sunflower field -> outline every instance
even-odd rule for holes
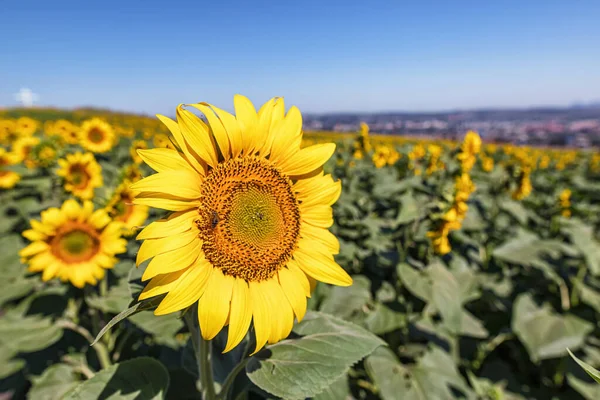
[[[0,399],[320,399],[445,400],[600,399],[600,373],[600,271],[600,153],[589,150],[533,148],[484,143],[476,132],[464,132],[459,142],[422,140],[372,134],[364,123],[358,133],[302,132],[302,116],[295,106],[286,111],[283,99],[274,98],[258,109],[244,96],[235,96],[233,115],[205,102],[177,107],[175,118],[153,118],[96,110],[17,109],[0,111]]]

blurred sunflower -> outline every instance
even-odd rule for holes
[[[137,154],[137,150],[143,149],[147,149],[148,148],[147,143],[145,140],[137,140],[132,143],[130,150],[130,154],[135,164],[139,164],[143,163],[141,157]]]
[[[78,127],[69,121],[62,119],[56,121],[51,124],[48,133],[51,135],[60,137],[65,142],[69,144],[78,144],[79,142]]]
[[[118,186],[106,207],[106,209],[111,217],[112,218],[117,221],[123,222],[126,229],[125,236],[130,236],[134,234],[136,229],[144,224],[148,216],[149,207],[144,205],[136,205],[132,203],[134,197],[133,193],[129,188],[130,182],[125,182]]]
[[[78,152],[73,154],[69,154],[63,159],[59,159],[58,163],[61,168],[56,171],[57,175],[63,177],[65,190],[82,199],[87,200],[92,199],[94,195],[94,189],[103,185],[103,180],[101,171],[101,167],[96,161],[92,153],[84,153]]]
[[[25,161],[25,165],[30,168],[39,167],[47,168],[54,164],[58,156],[58,144],[52,140],[46,139],[34,147],[33,147],[31,151],[31,158]]]
[[[40,143],[40,139],[36,137],[29,136],[25,136],[16,140],[13,145],[12,151],[18,161],[16,162],[21,162],[25,161],[29,158],[32,148]],[[28,168],[32,168],[32,165],[28,165],[27,164]]]
[[[352,279],[334,260],[333,255],[339,252],[339,241],[326,229],[333,224],[332,205],[341,194],[341,183],[322,173],[322,167],[335,151],[335,143],[320,144],[301,149],[302,117],[297,107],[291,107],[286,116],[283,98],[272,98],[257,111],[247,97],[236,95],[234,99],[235,116],[207,103],[191,104],[206,116],[207,124],[181,105],[177,109],[177,122],[163,116],[158,116],[172,133],[179,150],[163,149],[139,150],[141,158],[158,173],[144,179],[130,187],[137,193],[134,203],[174,211],[168,218],[151,223],[136,238],[145,240],[139,250],[136,261],[138,265],[152,258],[141,279],[149,282],[139,298],[144,299],[157,295],[166,294],[154,314],[159,315],[175,312],[198,302],[198,319],[203,338],[212,339],[229,322],[229,332],[225,352],[231,350],[244,338],[252,320],[255,330],[257,351],[267,343],[274,343],[290,335],[295,316],[299,322],[304,316],[314,280],[344,286],[352,285]]]
[[[16,124],[13,120],[5,119],[0,119],[0,143],[8,145],[11,145],[16,136],[15,131]]]
[[[32,136],[37,130],[39,126],[39,122],[31,118],[27,117],[22,117],[17,119],[15,129],[19,135],[24,136]]]
[[[97,118],[92,118],[92,119],[84,121],[78,133],[81,146],[87,150],[97,153],[103,153],[111,150],[115,143],[115,134],[113,128],[106,122]]]
[[[134,183],[142,179],[142,173],[139,166],[136,164],[130,164],[123,169],[121,176],[121,181],[129,181],[130,183]]]
[[[18,161],[14,154],[7,152],[4,148],[0,147],[0,188],[4,189],[8,189],[13,188],[20,179],[21,178],[19,174],[11,170],[7,170],[6,167],[18,163]]]
[[[42,272],[42,280],[47,281],[56,277],[64,281],[69,281],[78,288],[83,288],[86,283],[94,285],[105,276],[105,270],[113,267],[117,260],[114,255],[125,252],[126,248],[126,241],[121,238],[122,224],[111,220],[106,211],[101,209],[94,211],[93,204],[89,201],[85,201],[82,208],[77,201],[70,199],[65,201],[60,209],[53,207],[41,212],[41,222],[34,219],[30,221],[32,229],[24,231],[21,235],[33,242],[19,252],[22,263],[29,263],[29,272]]]

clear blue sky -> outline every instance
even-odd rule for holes
[[[41,104],[68,107],[90,105],[147,113],[171,113],[178,103],[206,101],[231,110],[233,93],[241,93],[260,103],[274,96],[285,96],[287,105],[296,104],[303,112],[406,110],[410,111],[565,104],[600,100],[600,0],[402,1],[212,1],[61,1],[4,0],[0,2],[0,106],[15,105],[14,93],[26,86],[41,96]]]

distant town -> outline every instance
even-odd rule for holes
[[[369,126],[371,131],[375,133],[435,138],[458,139],[468,130],[476,130],[484,140],[489,142],[557,146],[579,147],[583,148],[600,146],[600,104],[585,106],[576,106],[565,108],[541,108],[506,110],[477,110],[454,112],[430,113],[384,113],[362,114],[347,113],[311,115],[304,115],[304,129],[310,131],[355,132],[359,130],[359,123],[364,120]]]

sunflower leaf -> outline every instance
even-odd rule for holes
[[[588,364],[584,362],[578,358],[567,348],[567,350],[569,354],[585,371],[589,376],[593,378],[596,382],[600,384],[600,371],[597,370]]]
[[[125,399],[141,398],[146,399],[164,399],[169,383],[169,375],[167,370],[160,362],[149,357],[140,357],[111,366],[95,374],[92,378],[80,384],[67,393],[63,398],[69,400],[100,398]]]
[[[266,348],[250,359],[246,367],[247,375],[252,382],[262,389],[276,396],[288,399],[301,399],[314,396],[322,392],[343,376],[352,365],[368,355],[378,347],[386,344],[381,339],[358,326],[329,315],[317,312],[311,312],[306,315],[305,319],[294,328],[294,333],[302,337],[286,340]]]

